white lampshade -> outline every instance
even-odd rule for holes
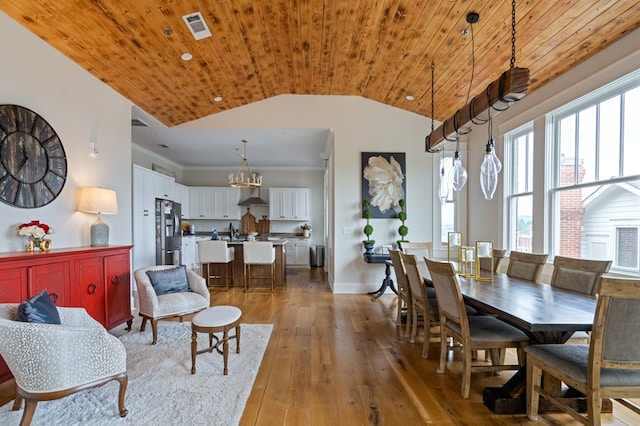
[[[82,212],[93,213],[97,213],[98,217],[91,227],[91,246],[107,246],[109,238],[109,228],[107,224],[102,221],[101,214],[117,214],[118,212],[116,192],[112,190],[96,187],[86,187],[82,189],[78,210]]]

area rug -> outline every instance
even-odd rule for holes
[[[32,425],[96,425],[238,425],[251,390],[272,330],[272,325],[241,324],[241,354],[235,354],[235,341],[231,341],[227,376],[223,375],[223,356],[215,352],[198,355],[196,361],[196,375],[191,374],[191,355],[190,351],[191,331],[189,322],[179,323],[161,321],[158,326],[158,343],[152,346],[150,326],[145,333],[139,333],[139,323],[134,324],[134,330],[119,337],[127,351],[127,364],[129,380],[125,400],[128,416],[124,418],[119,417],[117,406],[118,383],[111,382],[101,387],[83,391],[59,400],[38,403]],[[0,407],[0,425],[18,425],[23,411],[11,411],[13,401]],[[208,344],[208,336],[198,333],[198,348],[205,348]]]

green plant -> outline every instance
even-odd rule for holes
[[[366,220],[366,224],[363,229],[363,231],[366,236],[366,240],[363,241],[363,243],[370,243],[372,244],[376,242],[370,238],[373,232],[373,226],[369,223],[372,216],[370,200],[366,199],[363,202],[364,207],[363,212],[363,216]]]
[[[408,228],[405,224],[405,222],[407,218],[407,214],[405,210],[406,203],[404,199],[400,199],[399,204],[401,208],[401,210],[398,214],[398,218],[400,219],[402,224],[401,225],[398,229],[398,233],[400,234],[401,238],[399,241],[404,242],[408,242],[405,237],[407,236],[408,232]]]

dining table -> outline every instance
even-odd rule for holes
[[[480,313],[494,316],[524,331],[530,338],[530,344],[565,343],[577,331],[591,331],[596,309],[596,299],[591,296],[509,276],[505,274],[494,274],[492,282],[477,282],[472,278],[458,276],[458,281],[465,303],[473,307]],[[512,414],[525,412],[526,368],[522,367],[502,387],[488,387],[483,390],[483,403],[496,413]],[[586,400],[583,395],[567,394],[573,407],[580,411],[586,411]],[[425,263],[420,261],[420,269],[426,285],[431,286],[431,278]],[[556,412],[556,407],[544,399],[541,399],[540,411]],[[611,401],[603,401],[603,412],[611,412]],[[559,390],[559,383],[544,386],[554,386]]]

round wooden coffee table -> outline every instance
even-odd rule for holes
[[[204,309],[195,315],[192,320],[192,336],[191,349],[192,363],[191,374],[195,374],[196,370],[196,355],[206,352],[213,352],[214,348],[219,353],[223,355],[224,365],[223,375],[228,375],[228,342],[231,338],[236,340],[236,353],[240,353],[240,321],[242,313],[239,308],[232,306],[216,306]],[[197,348],[197,332],[209,334],[209,347],[198,351]],[[235,327],[235,335],[229,335],[229,330]],[[221,339],[214,333],[223,333]],[[219,348],[222,343],[222,349]]]

